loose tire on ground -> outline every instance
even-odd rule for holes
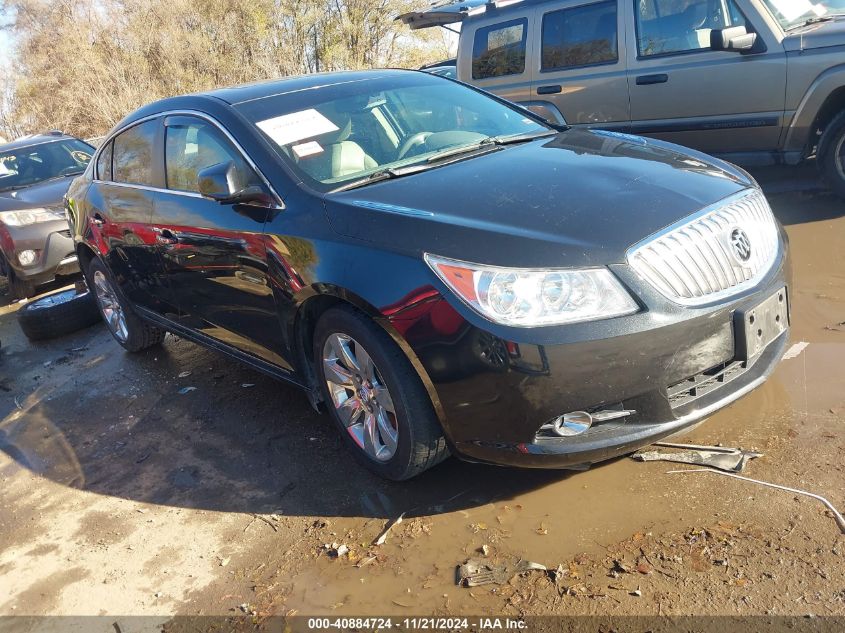
[[[85,273],[87,284],[95,298],[101,316],[110,332],[117,342],[129,352],[137,352],[161,344],[166,335],[165,331],[148,323],[139,317],[114,281],[110,272],[100,260],[95,257],[90,263]],[[115,318],[115,311],[119,311],[119,318]]]
[[[818,156],[818,163],[825,181],[832,191],[841,197],[845,197],[845,110],[832,119],[825,130],[820,145],[820,152]]]
[[[73,288],[48,294],[31,301],[18,310],[18,322],[24,334],[31,340],[40,340],[62,336],[90,326],[102,320],[93,296],[87,290],[81,293]]]
[[[449,457],[449,450],[437,416],[425,387],[408,359],[386,332],[365,315],[351,307],[344,306],[330,309],[320,319],[315,327],[313,354],[317,377],[326,405],[345,442],[360,463],[381,477],[398,481],[409,479]],[[373,384],[386,387],[394,413],[390,417],[396,432],[395,449],[389,458],[376,459],[361,446],[342,417],[326,377],[333,363],[326,357],[327,342],[331,346],[330,338],[337,335],[350,340],[353,351],[361,348],[360,356],[372,359],[377,377]],[[365,386],[364,391],[373,391],[373,385]],[[333,383],[334,389],[341,389],[337,383]],[[356,393],[351,387],[347,393]]]

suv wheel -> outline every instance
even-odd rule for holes
[[[428,394],[411,364],[389,335],[359,311],[347,307],[329,309],[321,318],[316,326],[313,352],[319,383],[327,406],[346,443],[364,466],[382,477],[398,481],[413,477],[445,459],[449,454],[445,438]]]
[[[86,273],[87,283],[95,295],[100,312],[110,332],[117,342],[128,351],[137,352],[161,343],[166,335],[165,331],[149,324],[135,314],[129,302],[112,279],[111,275],[102,262],[95,258],[91,262]]]
[[[819,156],[819,163],[824,177],[828,185],[837,195],[845,197],[845,110],[833,119],[827,127],[821,141],[822,152]]]

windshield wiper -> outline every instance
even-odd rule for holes
[[[396,168],[388,168],[374,172],[364,177],[343,184],[331,190],[330,193],[340,192],[361,187],[378,182],[421,172],[433,168],[446,159],[463,154],[476,152],[488,148],[492,150],[500,146],[519,143],[557,134],[557,130],[547,130],[540,133],[522,134],[503,136],[495,136],[487,137],[475,143],[445,150],[428,158],[424,163],[418,163]]]
[[[368,185],[377,182],[399,177],[406,174],[402,170],[389,168],[374,172],[364,177],[345,183],[329,191],[332,193],[344,191]]]
[[[493,136],[487,137],[475,143],[445,150],[432,156],[427,159],[428,163],[440,162],[445,159],[455,156],[476,151],[488,147],[494,148],[496,147],[525,142],[548,136],[557,135],[557,130],[546,130],[539,133],[521,134],[501,136]]]
[[[816,24],[835,20],[833,15],[825,15],[823,16],[817,16],[811,17],[799,24],[793,26],[788,29],[790,31],[797,29],[802,28]]]

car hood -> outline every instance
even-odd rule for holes
[[[621,263],[629,246],[714,202],[754,185],[743,171],[706,155],[655,140],[604,131],[569,130],[553,137],[513,146],[420,173],[326,196],[326,209],[331,226],[341,234],[377,244],[382,248],[414,255],[424,252],[476,262],[505,266],[585,266]]]
[[[845,47],[845,16],[837,16],[833,20],[812,25],[794,32],[784,39],[783,45],[787,51],[796,51],[836,46]]]
[[[69,176],[32,185],[24,189],[0,192],[0,211],[7,211],[43,207],[56,208],[62,206],[63,198],[69,187],[70,183],[75,176]]]

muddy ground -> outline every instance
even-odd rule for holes
[[[174,614],[482,614],[753,614],[845,615],[845,538],[821,503],[708,473],[667,474],[673,465],[620,459],[581,473],[523,471],[449,462],[402,485],[381,481],[354,464],[326,416],[314,413],[301,393],[188,342],[169,336],[162,348],[139,355],[124,354],[101,325],[49,342],[30,345],[17,327],[14,304],[0,304],[0,615],[82,614],[151,615],[163,620]],[[792,342],[810,343],[798,357],[783,362],[769,383],[685,436],[684,441],[755,448],[766,454],[749,465],[746,475],[822,494],[845,511],[845,203],[787,172],[762,173],[775,211],[789,232],[795,268]],[[537,561],[558,572],[526,572],[502,586],[456,587],[455,566],[482,550],[494,562]],[[370,545],[387,522],[405,513],[382,546]],[[324,544],[347,545],[350,554],[332,559]]]

